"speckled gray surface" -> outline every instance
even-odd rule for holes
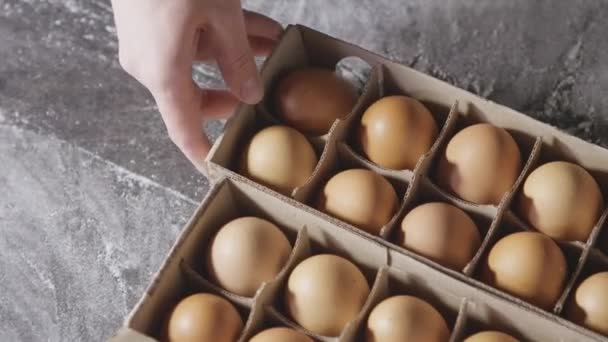
[[[0,0],[0,191],[0,341],[88,341],[105,339],[117,328],[142,291],[183,224],[209,187],[169,141],[153,102],[145,90],[120,70],[116,57],[116,43],[109,0]],[[246,7],[271,15],[284,23],[303,23],[382,54],[555,125],[592,142],[608,146],[608,23],[608,2],[601,0],[516,1],[428,0],[402,1],[385,0],[287,1],[245,1]],[[222,83],[212,67],[202,67],[196,77],[203,84],[217,85]],[[207,130],[216,137],[223,125],[217,122],[207,124]]]

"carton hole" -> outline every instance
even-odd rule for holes
[[[357,89],[359,94],[362,93],[366,83],[370,76],[372,66],[361,58],[354,56],[349,56],[343,58],[337,62],[335,66],[335,70],[336,74],[348,81]]]

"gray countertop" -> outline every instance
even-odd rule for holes
[[[207,191],[209,186],[170,142],[150,95],[120,69],[116,58],[117,45],[109,0],[0,0],[0,341],[89,341],[106,339],[117,329],[142,292],[187,218]],[[281,1],[245,1],[245,7],[273,16],[284,24],[301,23],[362,46],[535,117],[595,143],[608,146],[608,23],[608,2],[600,0],[518,1],[454,1],[432,0],[398,1],[391,0]],[[222,83],[212,67],[202,67],[196,76],[201,83],[217,86]],[[215,138],[222,130],[221,122],[210,122],[205,129]]]

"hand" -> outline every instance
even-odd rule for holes
[[[251,104],[259,102],[263,96],[263,88],[254,60],[254,55],[267,55],[282,32],[282,26],[272,19],[256,13],[242,10],[240,0],[112,0],[119,43],[119,58],[121,66],[151,92],[157,104],[171,139],[197,168],[201,172],[205,171],[204,160],[211,146],[201,127],[204,119],[224,117],[232,112],[239,100]],[[192,66],[195,61],[212,61],[216,62],[230,90],[200,89],[192,80]]]

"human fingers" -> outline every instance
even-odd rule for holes
[[[273,40],[278,41],[283,31],[283,28],[280,23],[271,18],[256,12],[251,11],[243,10],[243,14],[245,23],[246,30],[248,35],[251,36],[261,37]]]
[[[272,51],[277,42],[274,40],[266,38],[253,36],[248,37],[249,44],[253,54],[257,57],[267,57]],[[200,39],[199,41],[195,59],[202,62],[208,62],[213,59],[213,54],[209,45],[204,39]]]
[[[205,34],[210,44],[212,53],[225,80],[227,85],[233,93],[236,96],[242,101],[251,104],[259,102],[263,96],[263,89],[261,79],[255,63],[253,53],[249,45],[245,28],[243,14],[238,1],[234,1],[231,8],[218,14],[211,22],[211,26]],[[230,25],[226,25],[225,22],[230,22]]]

